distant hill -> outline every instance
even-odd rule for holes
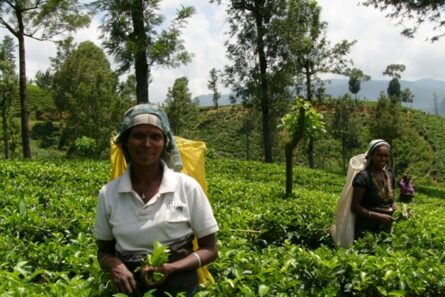
[[[414,102],[409,106],[432,114],[434,110],[434,100],[433,93],[437,95],[439,106],[439,111],[442,116],[445,116],[445,81],[434,80],[430,79],[421,79],[423,80],[411,81],[401,80],[401,89],[409,88],[414,95]],[[388,80],[372,80],[367,82],[362,82],[360,92],[357,94],[359,99],[376,101],[382,91],[385,92],[388,86]],[[349,93],[347,79],[334,79],[326,81],[326,93],[334,97],[342,96],[347,93]],[[200,106],[213,106],[212,95],[210,94],[198,96]],[[230,105],[230,95],[225,94],[219,100],[219,106]]]
[[[445,81],[434,80],[430,79],[421,79],[423,80],[411,81],[401,80],[401,89],[409,88],[414,95],[414,101],[411,107],[431,113],[434,111],[434,92],[437,96],[439,105],[441,106],[441,114],[445,116]],[[372,80],[370,81],[361,83],[361,89],[357,97],[361,99],[377,100],[381,92],[386,92],[388,85],[388,80]],[[335,97],[341,96],[349,92],[348,87],[348,79],[333,79],[326,82],[326,93],[327,93]]]

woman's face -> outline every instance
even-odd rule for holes
[[[386,146],[381,146],[376,149],[375,150],[372,155],[372,163],[373,167],[382,170],[389,164],[390,157],[391,153],[389,148]]]
[[[131,129],[126,146],[132,163],[134,165],[144,166],[148,166],[153,165],[158,163],[165,147],[165,140],[163,132],[158,128],[154,126],[147,124],[142,124],[136,126]]]

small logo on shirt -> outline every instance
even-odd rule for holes
[[[182,211],[184,207],[184,205],[182,203],[178,202],[171,201],[167,201],[166,205],[168,209],[172,209],[177,210],[182,212]]]

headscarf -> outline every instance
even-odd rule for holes
[[[369,159],[377,148],[381,146],[385,146],[389,148],[390,149],[391,147],[389,143],[382,139],[374,139],[369,143],[366,155],[366,158]]]
[[[171,130],[168,118],[165,112],[158,106],[150,104],[139,104],[132,107],[125,112],[122,124],[116,139],[119,144],[120,140],[120,137],[129,129],[137,125],[144,124],[149,124],[158,128],[163,132],[166,139],[166,147],[161,158],[168,166],[176,171],[180,171],[183,167],[180,155],[176,145],[174,136]]]

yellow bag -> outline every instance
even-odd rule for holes
[[[175,136],[176,145],[180,153],[183,165],[182,172],[196,179],[200,184],[207,196],[207,183],[205,177],[205,154],[206,146],[204,142],[200,141],[194,141]],[[112,170],[111,179],[115,179],[125,172],[127,165],[122,150],[112,140],[111,145],[110,159],[111,157]],[[212,276],[205,265],[197,270],[199,281],[200,284],[205,285],[215,282]],[[196,237],[193,241],[194,250],[198,250],[198,243]]]

